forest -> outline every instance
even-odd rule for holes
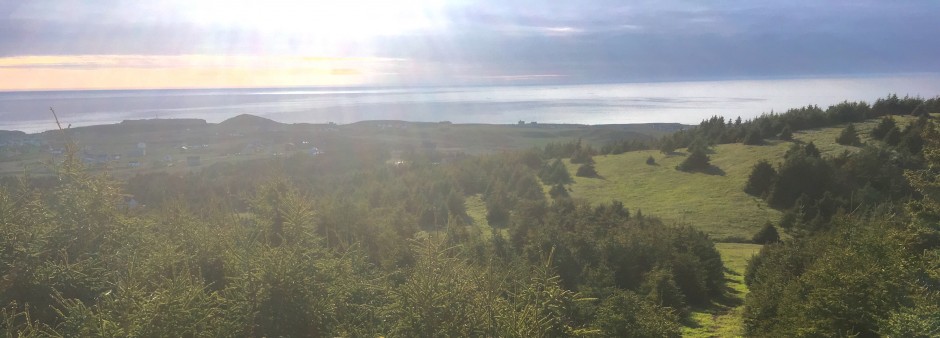
[[[769,140],[792,143],[783,158],[756,163],[742,190],[784,214],[779,224],[767,224],[746,241],[766,245],[748,263],[744,279],[750,291],[743,302],[743,335],[756,337],[935,336],[940,332],[940,137],[933,114],[940,113],[940,100],[890,96],[873,102],[846,102],[822,109],[813,105],[743,121],[716,117],[653,141],[622,140],[595,146],[579,140],[558,141],[534,148],[472,155],[419,147],[404,150],[400,161],[390,161],[390,149],[380,142],[349,143],[316,156],[304,153],[274,159],[215,164],[187,174],[145,173],[124,180],[86,170],[72,146],[51,176],[22,175],[1,181],[0,205],[0,332],[5,336],[44,337],[102,336],[133,337],[247,336],[260,337],[451,337],[455,336],[544,337],[679,337],[692,311],[730,298],[725,265],[712,238],[689,222],[666,221],[618,201],[592,203],[569,196],[573,179],[565,163],[576,166],[575,176],[600,177],[593,158],[650,148],[672,155],[685,148],[686,159],[674,169],[684,172],[714,172],[708,158],[716,144],[741,143],[759,148]],[[857,146],[859,151],[824,157],[814,144],[793,141],[793,132],[844,125],[837,142]],[[852,123],[880,121],[863,143]],[[468,207],[475,198],[482,200],[484,223]]]

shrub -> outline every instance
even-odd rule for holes
[[[594,322],[594,326],[602,331],[603,336],[614,337],[680,337],[681,332],[676,315],[666,308],[651,303],[628,291],[622,291],[605,299],[601,304]]]
[[[877,126],[873,128],[870,134],[872,138],[879,140],[885,139],[885,137],[891,130],[896,128],[896,123],[894,119],[889,116],[884,116],[881,120]]]
[[[768,192],[772,186],[777,174],[776,170],[772,166],[767,160],[761,160],[756,164],[754,165],[744,190],[747,193],[754,196],[762,196]]]
[[[688,157],[681,163],[677,167],[678,170],[689,172],[694,171],[702,171],[707,170],[710,166],[710,158],[706,155],[704,150],[700,148],[696,148],[696,149],[692,151]]]
[[[651,156],[649,156],[646,160],[646,164],[649,165],[654,165],[656,164],[655,159]]]
[[[764,142],[761,136],[760,132],[757,128],[753,128],[747,133],[743,141],[744,145],[758,145]]]
[[[595,168],[592,164],[582,164],[578,169],[576,173],[576,176],[581,177],[596,177],[598,174]]]
[[[569,194],[566,188],[561,184],[556,184],[550,189],[549,194],[553,199],[564,198],[570,197],[569,196]]]
[[[752,242],[756,244],[768,244],[778,242],[780,238],[779,234],[775,226],[768,221],[752,238]]]
[[[781,140],[788,141],[792,141],[793,139],[793,134],[791,128],[787,124],[782,130],[779,135],[779,139]]]
[[[660,145],[660,152],[664,154],[671,154],[675,152],[676,148],[674,141],[670,138],[664,138]]]
[[[836,139],[836,142],[841,145],[857,146],[861,144],[861,141],[858,136],[855,128],[853,124],[850,124],[844,128],[840,134]]]

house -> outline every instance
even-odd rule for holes
[[[307,153],[312,156],[314,156],[324,153],[321,151],[316,147],[310,147],[312,148],[308,149]]]
[[[128,162],[128,167],[133,168],[137,168],[141,166],[141,162],[137,160],[133,160],[133,161]]]
[[[201,160],[200,156],[187,156],[186,161],[187,161],[187,165],[191,167],[195,167],[201,165]]]

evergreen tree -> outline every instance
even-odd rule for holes
[[[675,142],[669,137],[664,137],[660,145],[660,152],[667,155],[671,154],[675,152],[676,148]]]
[[[581,177],[596,177],[598,174],[593,164],[582,164],[578,169],[576,173],[576,176]]]
[[[678,170],[689,172],[694,171],[703,171],[707,170],[710,166],[710,158],[706,154],[704,149],[700,147],[696,147],[686,158],[684,161],[677,166]]]
[[[781,239],[775,226],[768,221],[752,238],[752,242],[756,244],[764,244],[764,245],[777,242]]]
[[[779,135],[779,139],[781,140],[788,141],[792,141],[793,139],[793,134],[791,129],[789,125],[785,125]]]
[[[544,184],[568,184],[573,182],[573,181],[564,164],[561,160],[556,159],[550,164],[543,166],[538,175]]]
[[[887,145],[894,147],[899,145],[901,138],[901,133],[899,128],[895,127],[891,128],[884,137],[883,140]]]
[[[876,127],[872,129],[871,134],[871,138],[878,140],[883,140],[886,136],[891,130],[896,128],[896,123],[894,119],[890,116],[886,116],[881,119],[879,123]]]
[[[837,138],[836,137],[836,142],[841,145],[858,146],[861,142],[858,135],[854,125],[850,123],[845,127]]]
[[[764,142],[760,132],[757,128],[753,128],[748,131],[743,141],[744,145],[758,145]]]
[[[777,175],[776,171],[770,163],[766,160],[761,160],[754,165],[745,187],[744,191],[749,194],[755,196],[763,196],[769,191]]]
[[[561,184],[557,184],[553,185],[549,192],[550,197],[554,199],[565,198],[569,197],[569,194],[567,188],[563,187],[565,186]]]
[[[805,145],[807,146],[802,148],[803,153],[808,156],[810,157],[819,158],[821,157],[821,153],[812,141]]]

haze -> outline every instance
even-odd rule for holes
[[[937,37],[940,24],[935,18],[940,2],[814,1],[749,2],[641,1],[624,4],[619,1],[444,1],[422,0],[397,1],[363,0],[325,2],[289,1],[58,1],[0,2],[0,90],[199,88],[377,85],[483,85],[667,81],[850,76],[939,72]]]

